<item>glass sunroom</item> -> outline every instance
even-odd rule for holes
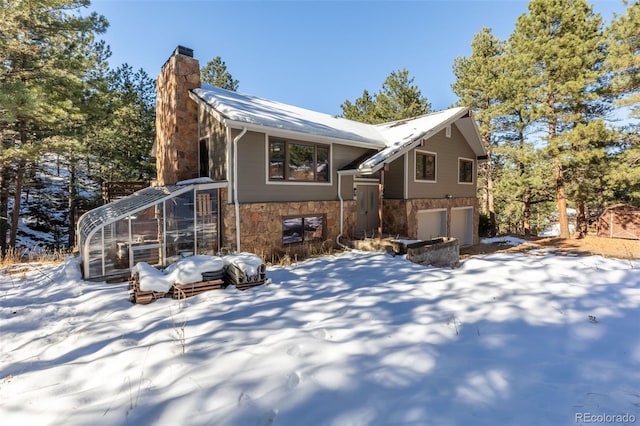
[[[146,262],[159,268],[163,268],[185,256],[196,254],[215,255],[219,250],[219,202],[218,191],[227,183],[198,183],[181,185],[150,187],[90,211],[81,216],[77,224],[78,245],[82,262],[82,270],[84,278],[90,280],[97,280],[128,276],[133,266],[139,262]]]

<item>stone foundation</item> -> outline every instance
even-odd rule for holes
[[[276,256],[286,253],[297,253],[304,254],[310,251],[318,251],[336,248],[336,238],[340,232],[340,201],[308,201],[301,202],[240,203],[239,208],[241,237],[240,250],[253,252],[265,258]],[[283,218],[299,216],[315,216],[323,216],[325,221],[322,238],[308,242],[287,245],[283,244]],[[226,190],[221,190],[222,240],[222,250],[236,251],[235,219],[235,207],[233,203],[226,203]],[[354,200],[344,201],[344,215],[343,234],[346,238],[354,234],[355,229],[355,220],[356,204]]]

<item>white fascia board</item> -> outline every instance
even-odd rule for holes
[[[337,174],[344,175],[355,175],[359,174],[359,171],[354,169],[350,169],[352,170],[339,170],[338,169]]]
[[[390,163],[394,161],[398,158],[404,155],[412,149],[419,145],[422,140],[432,136],[431,132],[427,132],[403,147],[402,147],[396,152],[391,155],[373,166],[369,168],[364,169],[358,169],[361,173],[366,174],[372,174],[384,167],[384,164]]]
[[[289,138],[301,141],[326,143],[331,144],[338,144],[364,148],[373,149],[383,149],[386,145],[382,142],[377,143],[371,142],[350,140],[330,137],[301,132],[297,132],[284,129],[277,129],[277,128],[227,119],[223,119],[223,124],[230,128],[239,129],[246,128],[251,131],[268,134],[270,136]]]
[[[372,167],[365,169],[360,169],[361,172],[367,174],[374,173],[382,168],[384,164],[392,162],[406,153],[407,153],[416,147],[423,140],[427,140],[448,126],[461,120],[465,119],[465,117],[469,112],[469,108],[464,108],[459,112],[445,121],[444,121],[433,127],[410,143],[399,149],[399,150]],[[479,142],[479,134],[476,127],[472,121],[470,124],[474,127]],[[466,139],[467,135],[460,129]],[[471,146],[475,153],[476,151],[475,147]],[[473,119],[469,118],[467,119],[471,120]]]

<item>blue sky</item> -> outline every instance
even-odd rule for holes
[[[361,95],[364,88],[374,93],[379,90],[384,80],[392,71],[406,68],[434,110],[446,109],[458,100],[450,88],[454,80],[452,67],[455,56],[469,56],[472,37],[483,27],[490,27],[499,38],[507,38],[513,30],[517,17],[527,11],[527,1],[514,0],[492,1],[485,0],[415,1],[192,1],[94,0],[91,9],[105,16],[111,25],[102,37],[112,49],[111,66],[116,67],[125,62],[137,69],[142,67],[153,79],[157,76],[163,64],[177,45],[190,46],[202,66],[216,56],[221,56],[235,79],[240,80],[238,91],[330,114],[341,114],[340,106],[346,99],[353,100]],[[596,11],[608,22],[614,12],[621,14],[625,10],[621,0],[591,1]]]

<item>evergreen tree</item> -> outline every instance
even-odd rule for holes
[[[236,91],[239,85],[239,81],[234,79],[227,69],[227,66],[220,56],[217,56],[206,64],[201,70],[201,79],[202,83],[208,84],[232,91]]]
[[[607,33],[609,42],[608,47],[607,65],[613,76],[611,89],[614,96],[621,100],[617,103],[622,106],[634,106],[633,115],[640,118],[640,73],[640,1],[636,0],[629,5],[624,15],[615,18],[608,29]]]
[[[640,135],[637,130],[637,126],[629,126],[618,133],[618,148],[610,155],[610,167],[608,167],[603,177],[607,190],[608,200],[614,202],[622,202],[640,205]]]
[[[0,2],[0,93],[4,93],[0,100],[0,126],[4,143],[1,175],[3,180],[1,188],[7,188],[6,179],[11,179],[13,186],[13,207],[11,215],[9,245],[15,246],[18,221],[20,214],[23,184],[26,167],[30,161],[35,161],[42,152],[40,143],[48,137],[59,132],[61,124],[81,120],[80,100],[74,96],[81,92],[87,72],[92,66],[94,57],[91,52],[95,45],[92,35],[105,31],[107,24],[106,20],[95,13],[82,17],[77,10],[90,4],[87,0],[49,0],[27,1],[16,0]],[[5,203],[7,199],[4,194],[0,194],[0,202]],[[2,205],[0,211],[8,210]],[[4,242],[4,232],[0,239]]]
[[[599,15],[593,13],[592,7],[584,0],[532,0],[529,4],[528,13],[519,17],[510,41],[518,63],[526,76],[526,85],[531,98],[536,101],[530,106],[537,120],[544,124],[549,155],[553,158],[557,206],[559,214],[560,237],[569,238],[564,169],[562,154],[571,148],[565,144],[569,139],[558,136],[574,127],[582,119],[582,110],[585,104],[597,98],[595,90],[599,78],[602,74],[600,68],[604,55],[604,44],[602,34],[602,20]]]
[[[397,71],[393,71],[385,80],[380,91],[375,98],[375,114],[378,121],[383,122],[399,120],[422,115],[429,113],[431,105],[422,95],[418,87],[413,84],[415,78],[409,77],[409,73],[405,68]]]
[[[475,34],[471,44],[472,52],[469,57],[459,57],[454,60],[453,70],[457,80],[452,86],[453,91],[460,98],[459,105],[470,107],[478,124],[481,139],[489,159],[480,166],[478,181],[478,186],[480,193],[482,214],[489,215],[491,235],[496,233],[496,221],[494,201],[494,170],[496,165],[493,150],[495,143],[495,124],[498,113],[497,107],[500,103],[499,94],[499,88],[500,80],[503,76],[499,61],[504,52],[502,42],[492,34],[490,28],[483,28],[479,33]]]
[[[415,78],[411,77],[406,69],[391,72],[385,80],[379,92],[372,97],[367,90],[363,90],[363,95],[353,103],[347,100],[341,105],[342,117],[371,124],[376,124],[419,116],[426,114],[430,111],[431,105],[421,93],[418,87],[413,84]]]
[[[372,124],[376,123],[375,108],[375,104],[373,99],[367,90],[365,89],[361,97],[356,99],[354,103],[352,103],[347,99],[341,106],[343,112],[342,117],[355,121]]]
[[[586,237],[587,231],[589,205],[602,206],[605,201],[605,197],[609,195],[604,179],[611,166],[610,158],[608,151],[616,143],[615,132],[607,129],[603,119],[587,120],[578,124],[568,132],[562,136],[565,145],[570,146],[571,150],[564,151],[562,162],[567,165],[567,193],[575,202],[577,207],[576,228],[579,237]]]

